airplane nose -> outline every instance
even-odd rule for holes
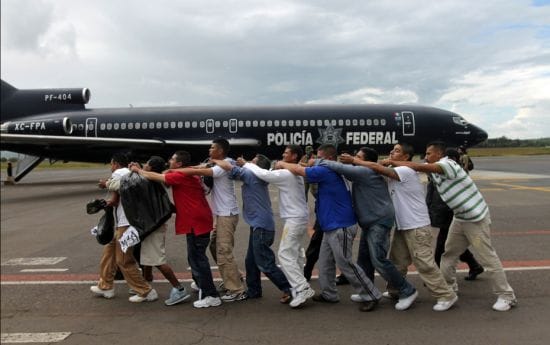
[[[488,136],[488,133],[482,129],[476,126],[472,126],[471,131],[471,146],[476,145],[483,142],[487,140]]]

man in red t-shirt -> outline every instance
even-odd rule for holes
[[[131,170],[138,173],[148,179],[161,182],[172,187],[173,197],[176,208],[176,219],[175,224],[176,234],[186,234],[187,241],[188,260],[192,270],[193,277],[200,289],[199,299],[192,304],[197,308],[203,308],[221,305],[221,300],[213,282],[212,274],[206,252],[209,243],[213,220],[211,211],[205,197],[203,188],[200,182],[199,177],[188,175],[180,171],[169,171],[162,174],[142,170],[136,165],[132,165]],[[169,169],[176,169],[189,166],[190,162],[190,154],[185,151],[176,151],[169,161]]]

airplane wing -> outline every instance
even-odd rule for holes
[[[0,142],[3,144],[22,144],[42,146],[69,144],[77,145],[79,144],[96,146],[123,147],[138,145],[142,148],[145,146],[152,148],[162,146],[206,146],[212,144],[212,139],[204,140],[164,140],[155,138],[151,139],[143,139],[100,137],[60,136],[40,135],[18,134],[0,134]],[[256,146],[260,145],[260,141],[256,139],[240,138],[232,138],[228,140],[230,145],[239,146]]]

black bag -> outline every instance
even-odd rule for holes
[[[100,245],[105,245],[111,242],[114,236],[114,227],[115,227],[113,211],[113,207],[109,206],[104,208],[105,213],[101,217],[97,226],[97,230],[96,239]]]
[[[470,171],[474,169],[474,165],[473,162],[469,156],[468,159],[468,171]]]
[[[137,230],[142,240],[151,233],[156,230],[170,218],[175,208],[170,201],[165,189],[160,183],[148,180],[137,173],[132,173],[122,177],[119,191],[120,199],[122,205],[129,224]]]

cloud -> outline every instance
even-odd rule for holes
[[[307,104],[369,104],[392,103],[402,104],[409,103],[417,103],[418,97],[413,91],[409,90],[396,89],[390,90],[384,90],[377,88],[363,88],[361,89],[321,99],[306,101]]]

